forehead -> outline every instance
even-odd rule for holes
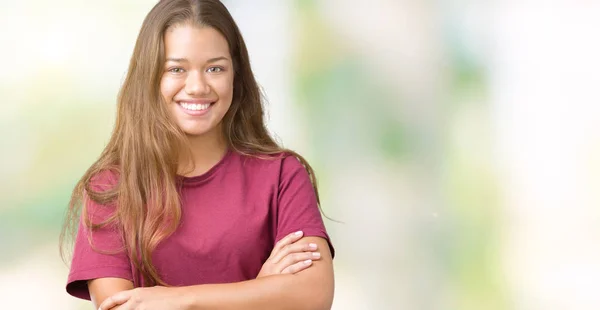
[[[213,28],[209,27],[200,27],[189,25],[178,25],[170,28],[166,31],[164,37],[166,57],[187,58],[191,61],[201,61],[210,58],[223,56],[230,57],[228,44],[225,38],[220,32]]]

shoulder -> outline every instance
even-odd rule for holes
[[[86,188],[95,192],[104,192],[108,191],[113,190],[117,187],[119,182],[120,176],[119,170],[116,168],[108,168],[100,171],[92,175],[89,180],[88,184]]]
[[[109,169],[104,169],[91,175],[91,176],[85,185],[83,196],[84,200],[82,216],[87,214],[89,221],[93,218],[100,218],[102,221],[111,216],[116,209],[116,202],[120,172],[116,169],[111,168]]]
[[[306,188],[306,190],[313,191],[313,183],[308,167],[304,165],[305,161],[294,152],[281,152],[276,154],[256,156],[244,156],[243,160],[244,172],[249,178],[261,180],[265,184],[271,184],[277,186],[280,193],[288,188]]]
[[[249,172],[261,174],[272,174],[283,175],[300,171],[306,171],[300,160],[292,153],[288,152],[280,152],[280,153],[264,155],[239,155],[243,168]]]

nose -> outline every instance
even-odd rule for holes
[[[201,96],[210,94],[210,86],[207,82],[205,76],[201,72],[195,71],[191,71],[188,75],[186,80],[185,91],[187,95],[194,96]]]

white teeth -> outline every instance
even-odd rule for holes
[[[180,104],[184,109],[193,111],[206,110],[210,106],[210,102],[209,104],[190,104],[181,102]]]

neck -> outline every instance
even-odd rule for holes
[[[227,151],[227,143],[219,130],[214,130],[213,133],[207,133],[206,135],[196,136],[188,136],[191,158],[185,158],[186,156],[181,158],[178,170],[178,174],[188,177],[196,176],[204,174],[220,161]]]

